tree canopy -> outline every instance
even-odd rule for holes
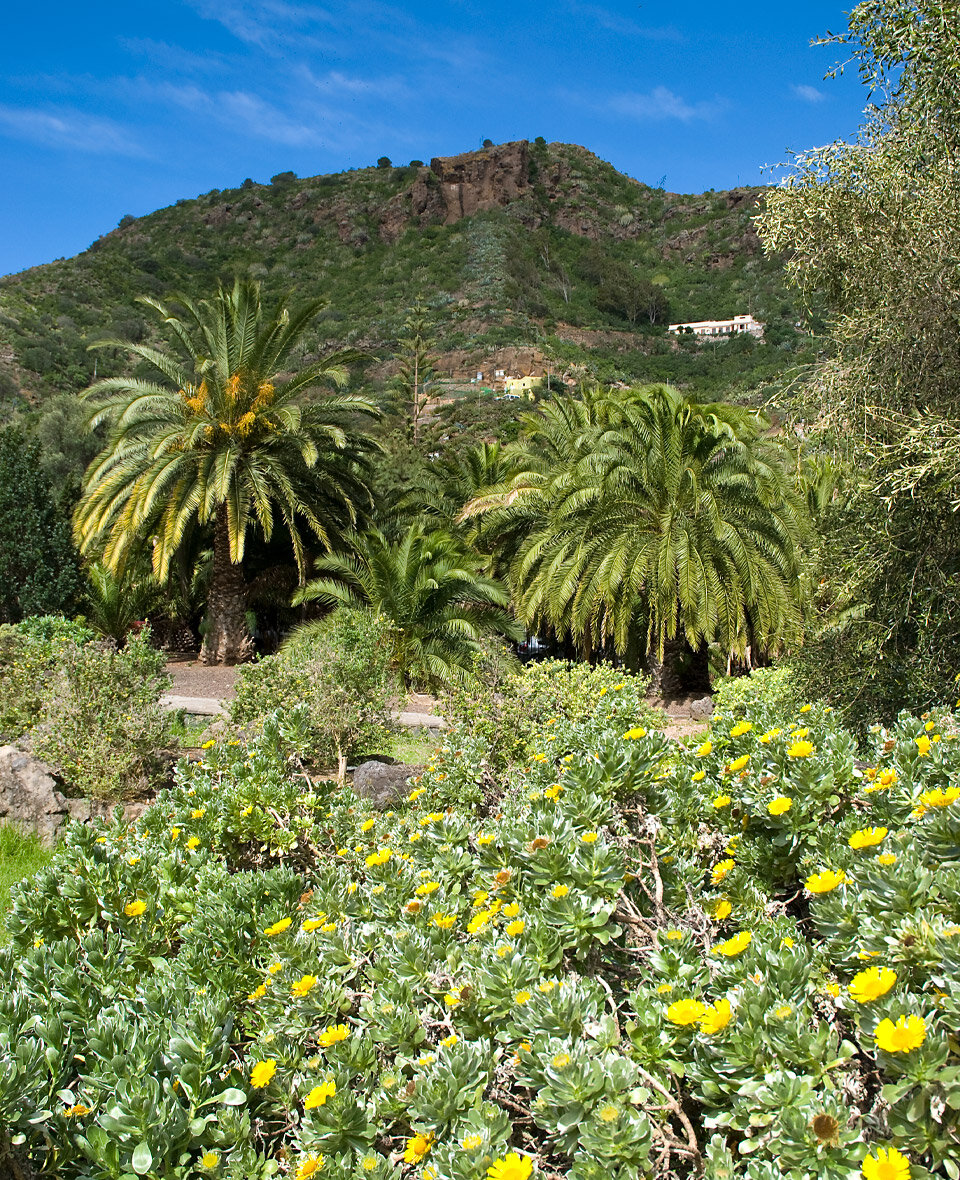
[[[0,431],[0,621],[18,621],[26,616],[52,614],[69,609],[82,583],[71,536],[69,521],[56,507],[42,468],[39,443],[28,440],[19,428],[9,427]]]
[[[406,686],[436,686],[462,679],[469,671],[484,639],[498,634],[520,639],[523,632],[508,611],[509,595],[500,583],[479,573],[477,560],[459,540],[442,530],[428,531],[416,522],[395,542],[374,531],[357,538],[353,554],[328,556],[317,563],[318,577],[297,593],[296,602],[318,601],[351,609],[369,610],[389,622],[393,666]]]
[[[762,421],[749,411],[724,404],[699,405],[667,386],[653,386],[634,390],[586,393],[582,398],[560,398],[529,418],[516,476],[475,498],[465,512],[486,514],[511,553],[510,576],[520,614],[531,622],[542,621],[586,646],[610,639],[620,653],[639,659],[649,649],[662,659],[667,642],[680,636],[696,651],[717,640],[726,652],[741,651],[754,644],[766,650],[797,634],[800,619],[798,547],[804,532],[804,510],[788,482],[777,446],[765,437]]]
[[[870,691],[869,713],[894,713],[906,704],[921,707],[943,697],[960,658],[960,338],[960,273],[955,250],[960,236],[960,28],[955,7],[926,0],[870,0],[851,11],[848,32],[824,39],[847,50],[874,98],[855,142],[842,141],[798,155],[779,186],[770,192],[758,225],[768,248],[786,255],[788,277],[807,297],[826,297],[831,313],[829,350],[802,383],[802,415],[813,419],[813,447],[846,459],[850,474],[845,495],[836,497],[822,524],[830,540],[822,547],[821,604],[832,619],[839,607],[859,605],[846,629],[833,629],[808,650],[813,691],[831,692],[820,671],[827,662],[835,666],[836,690]]]
[[[268,541],[279,518],[289,538],[298,569],[304,574],[309,560],[302,525],[328,548],[369,501],[364,468],[373,444],[356,424],[375,412],[367,398],[328,389],[345,384],[351,353],[341,353],[298,368],[292,356],[321,304],[313,302],[293,312],[284,299],[269,313],[262,306],[259,284],[238,279],[231,288],[220,287],[212,299],[196,302],[183,295],[165,302],[145,297],[140,302],[159,316],[175,349],[104,340],[98,346],[121,347],[159,373],[157,379],[121,375],[96,382],[85,394],[93,405],[89,425],[108,424],[107,445],[88,470],[75,522],[83,552],[103,549],[102,562],[114,572],[121,571],[133,549],[151,538],[154,575],[165,582],[173,559],[193,523],[213,525],[214,564],[203,656],[213,662],[235,662],[251,650],[246,626],[242,565],[249,533],[256,531]]]

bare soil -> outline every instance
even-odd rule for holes
[[[228,700],[234,697],[237,668],[225,666],[209,666],[201,664],[195,655],[171,656],[166,665],[166,672],[171,675],[173,681],[169,691],[172,695],[220,700]]]

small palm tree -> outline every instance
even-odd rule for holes
[[[458,540],[443,531],[426,532],[421,524],[413,524],[398,541],[390,541],[377,531],[358,537],[353,555],[324,557],[317,562],[319,577],[297,592],[293,603],[313,601],[355,609],[370,609],[391,623],[394,668],[407,687],[444,685],[465,678],[484,638],[498,633],[513,639],[522,638],[523,630],[508,613],[509,596],[501,584],[477,572],[476,561]]]
[[[777,447],[765,437],[761,420],[746,410],[722,404],[700,405],[664,385],[620,393],[590,394],[567,405],[554,404],[529,433],[526,469],[506,484],[474,499],[466,513],[489,513],[513,546],[511,577],[520,614],[532,621],[544,621],[590,648],[609,638],[619,652],[639,656],[649,650],[662,662],[667,649],[674,661],[698,652],[701,677],[705,673],[706,645],[716,640],[728,651],[741,652],[754,642],[768,649],[796,632],[800,622],[799,546],[805,534],[805,509],[790,485]]]
[[[302,524],[328,548],[369,500],[365,477],[372,442],[355,424],[376,411],[366,398],[330,392],[329,386],[343,387],[352,353],[339,353],[297,370],[290,357],[322,304],[314,301],[293,314],[283,299],[269,315],[262,306],[259,283],[238,279],[230,289],[220,287],[213,299],[197,302],[180,295],[166,303],[146,297],[139,301],[157,313],[176,344],[175,351],[114,340],[101,341],[92,347],[121,347],[159,373],[156,381],[123,375],[99,381],[84,394],[94,404],[88,425],[108,424],[107,446],[89,468],[74,520],[80,548],[88,552],[103,545],[103,565],[118,574],[138,542],[152,537],[154,575],[166,583],[173,560],[193,524],[212,525],[213,563],[202,657],[207,663],[235,663],[249,656],[253,645],[247,628],[243,561],[248,534],[255,529],[268,540],[279,517],[291,541],[301,579],[308,566]]]
[[[98,633],[114,639],[118,644],[122,644],[135,623],[143,619],[162,602],[162,590],[153,578],[141,570],[129,569],[119,576],[115,576],[109,569],[100,563],[94,563],[87,569],[86,620]]]

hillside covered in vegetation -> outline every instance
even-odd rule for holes
[[[216,190],[139,218],[128,217],[80,254],[0,280],[0,402],[4,415],[83,388],[95,377],[97,358],[86,346],[104,336],[141,340],[151,329],[133,301],[140,295],[203,294],[219,280],[241,273],[260,280],[269,298],[294,289],[299,299],[326,299],[313,348],[352,344],[382,360],[392,355],[407,308],[423,292],[449,372],[498,346],[528,345],[575,376],[671,382],[712,392],[733,385],[751,388],[782,370],[809,337],[798,332],[799,305],[782,284],[780,262],[764,256],[752,223],[762,190],[746,189],[682,196],[651,188],[620,173],[581,146],[534,141],[505,144],[458,156],[394,167],[384,157],[376,167],[301,179],[289,171],[262,185],[246,179],[239,188]],[[667,321],[725,317],[748,310],[767,325],[764,343],[746,339],[706,349],[664,338]]]

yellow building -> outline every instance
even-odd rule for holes
[[[541,375],[520,377],[506,378],[504,382],[504,395],[528,396],[541,385],[544,379]]]

